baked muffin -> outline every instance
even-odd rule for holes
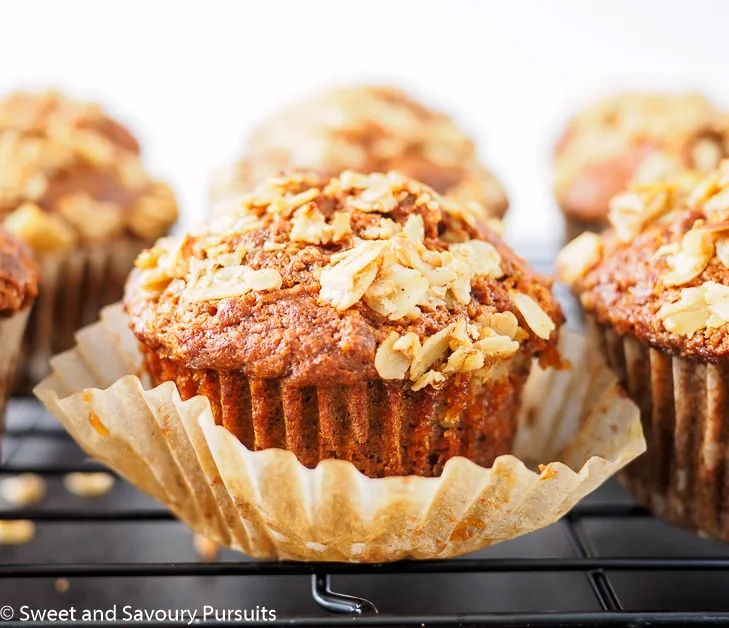
[[[346,169],[367,173],[395,170],[427,184],[440,193],[462,202],[478,202],[490,217],[502,217],[508,208],[508,201],[500,181],[479,162],[474,144],[449,117],[429,109],[402,91],[387,87],[357,86],[326,91],[309,100],[298,102],[260,124],[250,137],[243,157],[235,164],[218,174],[210,192],[214,201],[234,199],[242,192],[248,192],[266,177],[295,169],[312,170],[332,177]],[[214,211],[224,210],[230,203],[223,202],[214,206]]]
[[[598,231],[606,227],[609,200],[625,189],[629,182],[649,183],[688,168],[707,173],[716,167],[721,159],[729,155],[729,137],[727,121],[704,96],[694,94],[623,93],[590,105],[572,119],[556,146],[554,154],[554,193],[567,221],[567,235],[569,239],[587,229]]]
[[[174,194],[165,183],[152,180],[140,164],[138,142],[122,125],[108,117],[98,105],[75,102],[53,90],[37,94],[17,93],[0,102],[0,218],[5,228],[27,242],[38,259],[41,271],[41,291],[26,334],[21,387],[26,388],[46,374],[51,355],[70,348],[77,329],[96,320],[100,307],[122,298],[124,282],[137,254],[167,232],[178,216]]]
[[[3,432],[5,406],[14,379],[16,365],[25,328],[32,304],[38,292],[38,268],[27,245],[0,228],[0,437]]]
[[[292,451],[305,466],[312,467],[325,458],[347,459],[368,476],[438,475],[448,459],[459,454],[488,467],[498,455],[509,452],[516,425],[516,411],[533,356],[548,364],[559,364],[556,341],[562,314],[550,291],[550,282],[531,271],[467,205],[461,205],[398,173],[364,175],[347,171],[334,178],[298,173],[271,180],[243,199],[240,206],[181,238],[166,238],[140,256],[126,289],[125,303],[133,331],[141,343],[145,370],[154,385],[173,380],[184,399],[200,394],[209,397],[215,419],[250,449],[283,448]]]
[[[729,160],[724,160],[719,168],[705,177],[689,172],[659,184],[635,187],[613,199],[611,213],[613,228],[600,236],[584,233],[564,250],[559,259],[560,277],[573,285],[590,320],[593,335],[631,397],[641,409],[643,426],[648,446],[647,453],[624,472],[624,482],[637,501],[674,522],[724,540],[729,540],[729,486],[725,480],[729,464],[726,438],[729,428],[729,267]]]

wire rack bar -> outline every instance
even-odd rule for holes
[[[210,563],[158,562],[79,564],[0,564],[0,578],[71,577],[135,577],[208,576],[239,576],[310,575],[323,572],[332,575],[416,574],[552,572],[589,572],[597,570],[624,571],[721,571],[729,569],[729,559],[721,558],[515,558],[511,559],[466,559],[423,561],[406,561],[384,564],[312,563],[257,561]]]
[[[373,603],[363,598],[351,596],[333,591],[331,587],[331,576],[327,574],[316,573],[312,577],[312,585],[311,592],[314,599],[321,607],[330,612],[334,613],[354,615],[375,615],[379,612]]]
[[[32,473],[51,477],[55,477],[77,472],[84,473],[100,471],[109,472],[107,468],[100,464],[95,462],[86,462],[78,464],[29,464],[25,463],[19,464],[6,464],[0,467],[0,476],[5,475],[12,475],[28,473]]]
[[[120,521],[155,521],[168,522],[177,520],[168,510],[161,508],[120,508],[96,511],[88,510],[55,508],[51,509],[16,509],[5,511],[0,511],[0,520],[22,520],[68,522],[108,522],[112,523]],[[562,520],[575,524],[579,519],[592,518],[616,518],[623,519],[629,517],[651,517],[650,513],[646,510],[637,506],[623,505],[596,505],[578,506]]]
[[[603,611],[622,610],[621,606],[615,595],[609,582],[606,578],[604,572],[597,570],[589,570],[587,574],[589,584]],[[589,558],[589,551],[580,538],[575,529],[575,525],[572,521],[566,520],[563,526],[572,549],[579,558],[583,560]]]

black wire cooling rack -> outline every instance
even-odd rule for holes
[[[614,481],[587,499],[553,527],[460,559],[374,565],[273,562],[252,560],[227,551],[208,562],[195,554],[189,533],[160,506],[119,480],[109,494],[91,501],[65,491],[61,480],[66,473],[99,470],[34,400],[11,401],[0,469],[0,478],[27,472],[39,474],[48,483],[48,496],[36,507],[19,509],[0,502],[0,520],[30,520],[36,525],[36,535],[28,544],[0,548],[0,623],[27,624],[28,609],[89,609],[110,613],[91,622],[108,626],[128,623],[124,608],[158,610],[188,608],[211,608],[220,613],[198,618],[200,624],[241,625],[240,618],[224,614],[233,609],[259,610],[259,621],[248,621],[245,625],[328,626],[654,626],[729,625],[729,546],[705,540],[661,522],[633,504]],[[260,619],[263,608],[276,609],[276,621]],[[36,613],[34,625],[59,625]]]

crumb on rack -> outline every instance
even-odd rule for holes
[[[67,592],[70,587],[69,581],[65,578],[58,578],[54,583],[54,587],[57,592],[62,594]]]

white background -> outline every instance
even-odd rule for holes
[[[188,222],[205,214],[205,185],[211,169],[234,152],[247,127],[282,103],[327,85],[365,80],[398,83],[452,114],[473,133],[488,163],[503,177],[512,198],[509,236],[523,244],[543,241],[561,230],[550,195],[549,149],[565,119],[577,106],[596,95],[622,87],[702,90],[724,104],[729,103],[729,3],[721,0],[576,0],[546,1],[413,0],[199,1],[143,0],[71,1],[0,0],[0,90],[57,85],[78,96],[101,100],[140,135],[150,169],[173,180]]]

